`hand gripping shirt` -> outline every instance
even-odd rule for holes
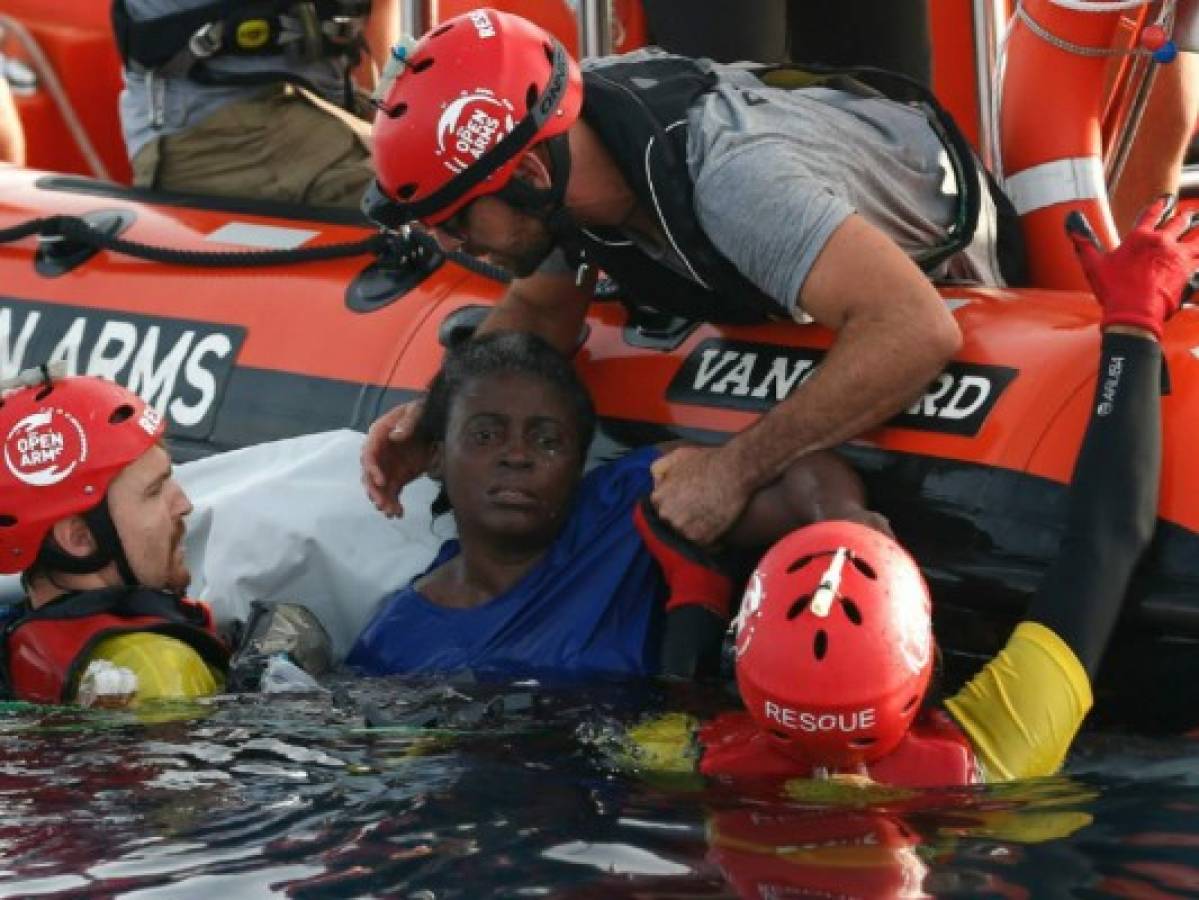
[[[646,675],[656,670],[656,640],[666,589],[658,567],[634,528],[632,507],[653,488],[649,467],[659,452],[650,446],[592,470],[580,483],[566,524],[541,561],[511,589],[474,608],[447,608],[433,603],[411,585],[389,596],[359,637],[345,662],[364,675],[443,673],[467,669],[485,677],[504,678],[538,676]],[[429,571],[445,563],[461,551],[456,540],[445,543]]]

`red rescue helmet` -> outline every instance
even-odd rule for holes
[[[929,682],[933,661],[930,597],[924,580],[911,556],[892,539],[861,524],[833,520],[800,529],[783,538],[763,557],[748,584],[737,623],[736,672],[739,690],[749,712],[778,749],[810,767],[840,769],[879,759],[895,748],[916,717]]]
[[[555,38],[523,17],[491,9],[478,9],[446,20],[409,48],[397,45],[384,79],[373,131],[373,160],[377,179],[364,200],[364,210],[379,223],[392,228],[417,220],[431,226],[443,222],[475,198],[499,191],[509,184],[521,157],[532,146],[566,132],[579,116],[583,91],[579,67]]]
[[[86,512],[100,505],[115,475],[151,448],[163,436],[164,424],[161,414],[127,389],[98,377],[82,376],[54,379],[46,376],[33,385],[22,387],[4,396],[0,402],[0,435],[3,439],[3,464],[0,468],[0,573],[11,574],[25,570],[35,561],[45,537],[55,523],[68,516]]]
[[[719,810],[708,821],[709,860],[719,866],[740,897],[800,897],[811,896],[893,898],[926,896],[922,888],[930,870],[918,854],[921,836],[897,815],[875,810],[795,809],[777,805],[756,805],[747,809]]]

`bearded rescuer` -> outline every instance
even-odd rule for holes
[[[332,642],[321,623],[305,606],[291,602],[253,602],[247,621],[222,621],[219,631],[210,604],[185,596],[191,577],[185,555],[186,519],[193,505],[174,476],[171,458],[163,443],[164,423],[160,413],[126,388],[93,376],[54,378],[46,367],[17,375],[0,401],[0,574],[21,574],[24,602],[0,611],[0,693],[25,701],[122,707],[151,701],[205,697],[225,689],[241,691],[268,689],[267,676],[272,671],[304,686],[331,667]]]
[[[0,658],[7,691],[17,699],[42,703],[74,702],[81,686],[117,706],[133,700],[203,696],[221,690],[230,655],[207,605],[184,597],[190,576],[184,557],[185,518],[193,507],[172,474],[171,458],[162,443],[164,427],[161,415],[132,392],[95,376],[54,378],[45,370],[35,370],[4,397],[0,412],[3,458],[0,468],[0,573],[21,573],[26,600],[4,627]]]
[[[960,344],[960,331],[928,277],[945,275],[988,284],[1002,283],[997,203],[963,138],[928,93],[899,76],[882,74],[873,86],[855,77],[786,70],[738,68],[651,51],[587,61],[581,70],[554,38],[521,17],[481,8],[442,23],[414,45],[398,47],[377,95],[373,156],[377,179],[366,204],[369,213],[389,228],[420,221],[444,242],[509,269],[516,277],[479,332],[501,329],[534,331],[563,352],[575,350],[599,268],[615,281],[634,314],[649,309],[694,321],[733,324],[812,319],[836,332],[836,341],[816,374],[748,428],[718,447],[677,449],[655,462],[653,503],[664,520],[690,540],[709,545],[728,530],[756,490],[773,481],[796,459],[856,436],[901,409],[928,384]],[[363,454],[365,488],[381,511],[399,514],[398,490],[424,469],[429,451],[413,435],[419,412],[411,403],[385,415],[373,426]]]

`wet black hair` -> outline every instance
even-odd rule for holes
[[[538,378],[560,391],[574,413],[581,464],[594,436],[596,425],[596,414],[591,397],[569,360],[542,339],[532,334],[508,331],[497,331],[453,345],[446,355],[440,370],[429,384],[423,412],[415,428],[417,437],[428,443],[444,441],[452,404],[463,387],[478,379],[506,373],[520,374]]]

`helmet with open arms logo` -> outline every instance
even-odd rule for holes
[[[397,47],[383,82],[373,133],[373,155],[377,180],[363,204],[370,216],[390,228],[416,220],[432,226],[443,222],[475,198],[501,190],[508,184],[523,154],[533,145],[565,132],[577,119],[582,105],[583,86],[579,68],[560,43],[547,32],[519,16],[490,9],[478,9],[443,22],[410,47]]]
[[[161,414],[127,389],[97,377],[81,376],[46,380],[6,393],[0,401],[0,435],[3,439],[3,464],[0,468],[0,572],[8,574],[24,571],[35,559],[42,543],[54,523],[70,515],[80,514],[100,504],[115,476],[162,438],[165,427]]]

